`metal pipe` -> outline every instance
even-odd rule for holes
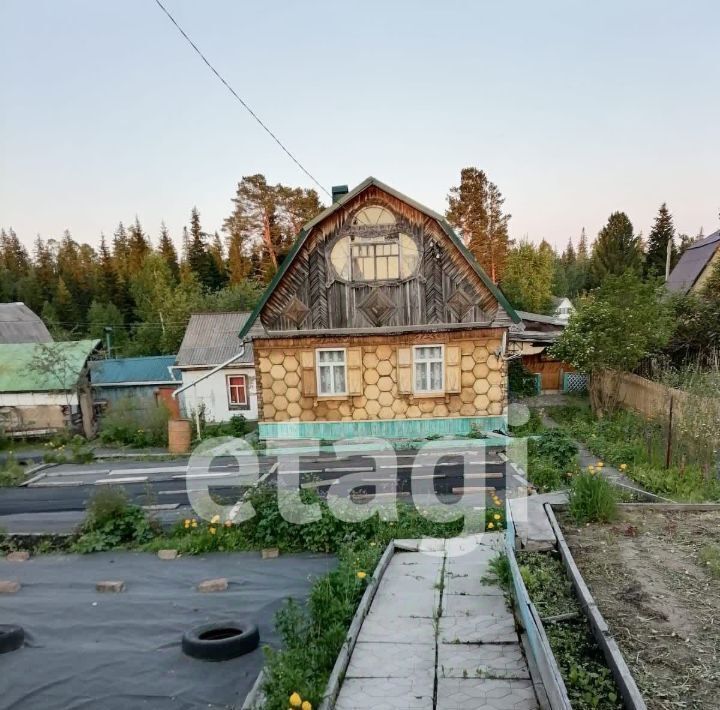
[[[203,380],[211,376],[245,355],[245,345],[243,344],[239,352],[231,358],[213,368],[192,382],[175,390],[171,396],[176,399],[179,394],[194,386]]]

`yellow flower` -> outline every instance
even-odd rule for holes
[[[228,528],[232,526],[232,522],[230,520],[226,520],[224,524],[224,526]]]
[[[493,529],[494,527],[494,523],[492,522],[488,522],[487,527],[489,529]]]
[[[214,515],[211,519],[210,523],[217,524],[220,520],[220,516],[218,515]]]
[[[604,462],[602,461],[598,461],[596,464],[597,467],[600,468],[604,467]]]
[[[294,692],[289,699],[290,706],[294,708],[299,708],[302,704],[302,699],[300,695],[296,692]]]
[[[493,516],[496,521],[501,520],[501,515],[497,514],[493,514],[495,515]]]
[[[623,463],[619,465],[619,467],[621,471],[625,471],[627,468],[628,467],[627,464]]]
[[[308,701],[304,701],[301,706],[301,710],[312,710],[312,704]]]
[[[184,526],[186,529],[189,528],[191,523],[189,519],[185,519],[187,520],[184,520]]]
[[[365,571],[358,571],[356,574],[357,578],[361,580],[363,579],[367,576]]]
[[[198,526],[197,520],[193,519],[191,523],[191,525],[194,529],[195,528]]]
[[[216,528],[214,527],[209,527],[209,532],[211,535],[215,535],[216,533]]]

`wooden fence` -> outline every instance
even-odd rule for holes
[[[659,420],[664,420],[671,416],[676,417],[681,417],[684,408],[688,406],[690,395],[682,390],[672,388],[636,375],[628,373],[606,372],[601,376],[600,383],[605,395],[611,396],[616,391],[616,400],[621,407],[637,412],[648,419]]]

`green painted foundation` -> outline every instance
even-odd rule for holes
[[[467,435],[473,427],[485,432],[499,429],[505,431],[507,427],[507,416],[484,416],[482,417],[461,417],[354,421],[270,422],[260,422],[258,426],[259,438],[267,440],[278,439],[313,439],[336,440],[340,439],[374,437],[386,439],[408,439],[423,438],[429,435]]]

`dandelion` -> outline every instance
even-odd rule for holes
[[[623,471],[627,470],[628,467],[626,463],[621,463],[619,467],[621,471]]]
[[[604,467],[604,463],[603,461],[599,461],[596,463],[596,467],[598,468],[602,468]]]
[[[361,580],[365,579],[367,575],[366,576],[366,572],[362,571],[358,571],[356,574],[357,578]]]
[[[215,535],[217,530],[215,527],[209,527],[209,532],[211,535]]]
[[[197,528],[198,525],[197,520],[193,519],[191,522],[191,527],[193,528]]]
[[[190,527],[191,523],[192,522],[188,519],[185,519],[184,522],[184,526],[186,529]]]
[[[501,520],[501,515],[497,514],[494,514],[493,518],[497,521]]]
[[[488,522],[487,525],[487,529],[493,529],[495,527],[493,522]]]
[[[300,695],[295,691],[289,698],[289,703],[291,707],[296,708],[300,708],[302,704],[302,699]]]
[[[301,706],[301,710],[312,710],[312,704],[308,701],[303,701],[302,705]]]

